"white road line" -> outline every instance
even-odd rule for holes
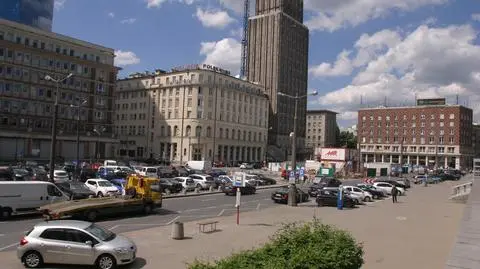
[[[218,215],[217,214],[218,217],[222,216],[225,211],[225,209],[222,209]]]
[[[120,225],[116,225],[112,227],[108,230],[113,230],[119,227],[120,227]]]
[[[8,245],[4,247],[0,248],[0,251],[3,251],[8,249],[19,245],[19,243],[13,243],[15,244]]]
[[[199,211],[203,209],[186,209],[188,210],[184,210],[183,213],[192,212]]]
[[[176,217],[169,222],[165,224],[168,225],[169,225],[173,223],[181,217],[179,216]]]
[[[5,236],[5,234],[0,234],[0,237]]]
[[[265,200],[271,200],[271,198],[264,198],[266,199],[262,199]]]
[[[203,209],[214,209],[218,207],[216,206],[212,206],[210,207],[206,207]]]
[[[204,202],[209,201],[213,201],[217,199],[211,198],[209,199],[204,199],[200,201]]]
[[[256,210],[259,211],[260,209],[261,204],[259,203],[257,206]]]

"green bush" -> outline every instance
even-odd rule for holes
[[[270,242],[258,249],[240,252],[224,259],[217,261],[213,264],[205,263],[197,261],[189,265],[189,269],[283,269],[359,269],[363,264],[363,248],[348,232],[337,229],[333,226],[322,224],[316,219],[311,222],[301,224],[301,223],[286,224],[272,237]]]

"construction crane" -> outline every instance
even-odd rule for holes
[[[240,78],[246,78],[247,60],[248,54],[247,56],[248,36],[248,29],[249,9],[249,4],[250,0],[244,0],[243,24],[243,29],[242,38],[241,45],[242,43],[241,59]]]

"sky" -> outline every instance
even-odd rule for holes
[[[308,87],[310,91],[318,91],[318,96],[309,98],[308,109],[328,109],[338,112],[338,123],[342,128],[356,124],[358,109],[362,107],[413,105],[416,98],[432,98],[445,97],[450,104],[458,103],[474,108],[474,120],[480,122],[480,0],[304,0],[304,23],[310,30]],[[123,68],[119,78],[134,72],[152,71],[156,69],[169,70],[174,67],[195,63],[208,63],[228,70],[238,75],[240,66],[243,0],[56,0],[53,31],[115,49],[115,64]]]

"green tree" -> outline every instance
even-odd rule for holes
[[[188,267],[191,269],[229,269],[233,268],[238,269],[360,269],[364,262],[363,257],[363,247],[347,232],[336,228],[332,226],[323,224],[316,219],[311,222],[287,224],[276,233],[271,239],[271,241],[260,248],[255,250],[244,251],[221,260],[217,261],[213,264],[204,263],[196,261]]]
[[[341,131],[339,134],[338,138],[337,136],[337,147],[343,147],[355,149],[357,146],[357,137],[351,132],[346,131]]]

